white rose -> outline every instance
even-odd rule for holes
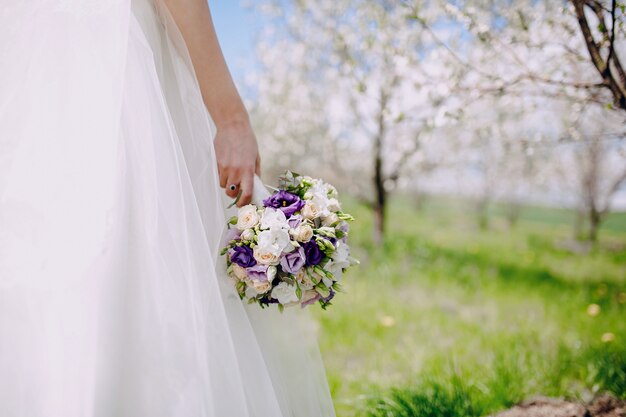
[[[272,298],[277,299],[281,304],[285,305],[293,302],[297,302],[298,298],[296,295],[296,285],[291,285],[285,282],[282,282],[275,286],[272,290],[271,294]]]
[[[340,204],[336,198],[331,198],[328,200],[328,204],[327,206],[330,211],[336,212],[341,210],[341,208]]]
[[[288,229],[289,227],[285,214],[280,210],[269,207],[266,207],[263,213],[261,220],[261,229]]]
[[[238,213],[238,217],[236,227],[242,231],[253,227],[258,224],[259,218],[256,206],[250,204],[239,208]]]
[[[278,256],[283,252],[290,252],[295,248],[291,242],[290,236],[288,231],[284,229],[271,229],[260,232],[258,236],[258,243],[257,247],[263,252],[268,252]]]
[[[290,235],[298,242],[307,242],[312,239],[313,234],[313,230],[311,226],[307,224],[301,224],[296,228],[289,231]]]
[[[257,294],[263,294],[269,291],[272,287],[272,286],[271,282],[267,281],[263,281],[253,280],[252,283],[252,287]]]
[[[304,206],[301,211],[301,215],[305,218],[313,220],[314,219],[320,216],[321,212],[321,209],[317,203],[312,200],[307,200]]]
[[[256,245],[253,250],[253,255],[256,261],[261,264],[270,265],[277,265],[280,261],[280,253],[278,254],[274,253],[270,251],[266,251],[262,248]]]
[[[234,275],[237,279],[242,281],[246,279],[248,276],[246,269],[237,264],[234,263],[230,266],[232,266],[232,271]]]
[[[339,220],[338,216],[334,213],[329,213],[328,215],[324,217],[322,221],[322,225],[327,226],[331,226],[337,222],[339,221]]]
[[[251,241],[254,239],[255,233],[253,229],[245,229],[241,234],[241,239],[245,241]]]

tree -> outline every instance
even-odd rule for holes
[[[445,86],[455,67],[443,70],[439,60],[435,71],[430,60],[432,40],[429,35],[416,28],[416,23],[407,16],[404,6],[396,1],[335,0],[268,2],[274,15],[273,26],[262,45],[273,44],[273,51],[282,50],[283,56],[263,50],[259,54],[266,70],[261,76],[269,87],[262,90],[257,100],[257,107],[269,108],[281,118],[299,104],[293,95],[307,96],[302,102],[307,106],[312,104],[311,97],[316,96],[314,107],[318,117],[329,124],[319,131],[325,133],[326,152],[311,152],[311,157],[318,155],[327,161],[324,165],[338,177],[351,179],[357,183],[363,197],[372,207],[375,218],[374,239],[379,243],[383,241],[388,194],[396,188],[403,177],[425,165],[416,160],[422,137],[433,127],[450,97]],[[292,62],[291,71],[298,73],[299,85],[291,84],[292,91],[283,87],[295,76],[289,73],[286,81],[273,74],[281,73],[279,60],[292,59],[284,56],[285,51],[295,51],[299,57],[316,65],[306,66]],[[428,16],[435,16],[440,9],[434,6],[423,12]],[[288,130],[300,125],[295,121]],[[281,96],[277,98],[276,91],[281,91]],[[370,177],[369,183],[361,180]]]

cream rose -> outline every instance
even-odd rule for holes
[[[272,287],[272,286],[271,282],[267,281],[261,281],[255,280],[253,281],[252,282],[252,287],[257,294],[263,294],[269,291]]]
[[[301,215],[305,218],[310,219],[314,219],[320,216],[321,212],[321,208],[316,203],[311,200],[306,200],[305,204],[301,211]]]
[[[256,261],[261,264],[270,265],[277,265],[280,261],[280,256],[274,253],[263,250],[261,247],[257,246],[253,250],[253,255]]]
[[[259,218],[256,206],[250,204],[239,208],[238,213],[236,226],[239,230],[243,231],[251,228],[255,226],[259,223]]]
[[[301,289],[307,290],[312,289],[314,285],[307,273],[304,267],[296,273],[295,278],[300,285]]]
[[[302,224],[296,228],[289,231],[290,235],[298,242],[306,242],[310,241],[313,236],[313,230],[311,226],[307,224]]]
[[[234,263],[230,266],[232,266],[232,270],[233,274],[237,279],[242,281],[246,279],[248,276],[247,272],[244,268],[237,264]]]
[[[314,290],[310,289],[306,291],[305,291],[300,301],[301,303],[305,303],[318,297],[318,293]]]
[[[339,220],[338,216],[334,213],[330,213],[330,214],[324,217],[322,221],[322,225],[325,226],[331,226],[339,221]]]

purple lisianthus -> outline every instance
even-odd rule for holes
[[[250,279],[260,281],[266,281],[268,280],[267,273],[268,265],[258,264],[255,265],[245,269],[246,270]]]
[[[306,259],[305,251],[303,247],[299,247],[298,249],[284,255],[280,261],[280,264],[284,272],[295,274],[305,265]]]
[[[231,262],[235,263],[245,268],[251,267],[256,265],[256,261],[253,256],[253,250],[249,246],[244,245],[233,247],[230,251],[230,258]]]
[[[305,203],[298,196],[285,190],[281,190],[264,200],[263,199],[263,203],[265,207],[270,207],[281,210],[285,215],[287,217],[289,217],[299,210],[301,210]]]
[[[226,246],[227,245],[233,240],[240,240],[241,235],[241,231],[235,228],[228,228],[223,235],[222,242],[222,246]]]
[[[304,244],[304,250],[306,258],[306,265],[317,265],[321,262],[323,258],[323,254],[316,243],[313,239],[308,242]]]
[[[330,293],[328,297],[322,298],[321,299],[326,303],[330,302],[334,297],[336,293],[331,287],[330,289]]]
[[[296,215],[292,215],[287,221],[290,227],[290,228],[294,229],[298,227],[302,222],[302,216],[298,214],[294,214]]]

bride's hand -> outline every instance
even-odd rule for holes
[[[242,193],[236,205],[240,207],[250,203],[252,198],[254,174],[260,175],[260,160],[257,142],[256,138],[249,123],[218,129],[214,142],[219,175],[220,186],[225,189],[228,196],[235,199],[240,192]],[[235,188],[231,189],[232,184]]]

